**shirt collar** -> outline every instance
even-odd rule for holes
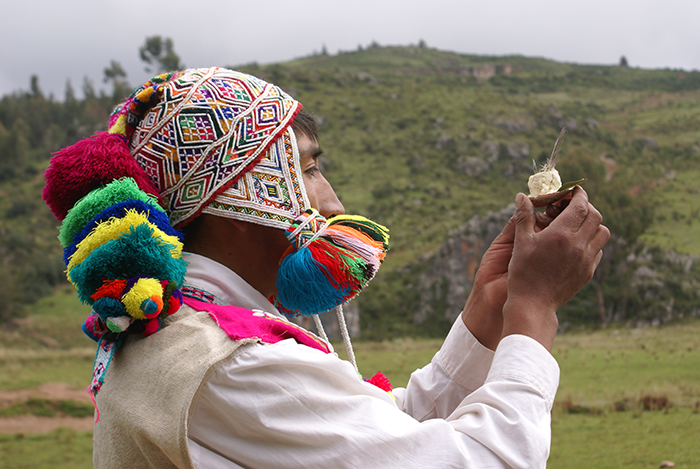
[[[225,305],[234,305],[249,309],[259,309],[277,316],[283,317],[270,301],[233,271],[227,267],[209,258],[193,253],[183,252],[183,258],[188,264],[185,280],[185,285],[202,290],[215,296],[215,303]]]

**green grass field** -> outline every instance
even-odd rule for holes
[[[700,411],[700,320],[689,320],[683,323],[644,329],[615,329],[569,333],[557,337],[553,354],[560,363],[562,375],[552,420],[553,444],[549,468],[657,468],[662,460],[673,460],[678,468],[700,468]],[[78,389],[85,387],[90,380],[93,350],[88,339],[81,338],[78,327],[86,309],[77,303],[70,291],[63,289],[54,296],[40,300],[17,330],[0,332],[0,390],[35,388],[45,382],[65,382]],[[59,429],[46,434],[0,435],[0,468],[74,468],[91,467],[91,433],[66,429]],[[397,387],[405,385],[412,371],[428,363],[442,341],[419,339],[402,339],[389,342],[357,342],[355,351],[362,374],[370,376],[380,369]],[[670,406],[663,410],[643,410],[639,402],[645,396],[668,399]],[[40,336],[28,334],[29,330],[39,331]],[[342,351],[342,344],[337,344],[336,350]]]
[[[21,469],[56,468],[75,469],[92,468],[92,432],[80,432],[66,428],[60,428],[49,433],[23,435],[19,434],[15,435],[0,434],[0,468],[7,469]]]

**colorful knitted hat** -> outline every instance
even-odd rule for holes
[[[295,135],[290,125],[302,106],[279,88],[249,75],[219,68],[189,70],[160,75],[140,87],[112,113],[107,130],[56,153],[46,173],[46,186],[42,195],[58,219],[64,221],[60,238],[65,248],[69,279],[76,285],[81,299],[91,305],[103,296],[102,283],[128,279],[116,272],[133,272],[132,278],[144,277],[136,269],[110,266],[108,254],[101,253],[100,269],[85,261],[107,241],[123,240],[127,233],[141,234],[140,226],[161,230],[153,238],[162,251],[179,260],[182,237],[169,226],[181,227],[203,212],[287,230],[292,245],[279,271],[277,306],[287,315],[311,315],[331,309],[355,296],[375,274],[388,246],[387,229],[360,217],[340,217],[327,221],[311,208],[304,186]],[[150,332],[157,330],[153,313],[129,313],[129,324],[119,319],[118,323]],[[176,278],[152,277],[181,286],[185,268],[178,267]],[[111,251],[112,255],[123,253],[120,262],[132,262],[128,251]],[[111,319],[102,326],[95,320],[93,329],[104,330],[117,319]],[[115,302],[105,300],[110,306],[109,318],[117,317]],[[115,289],[108,289],[113,300],[120,298]],[[148,328],[137,321],[150,321]],[[126,220],[116,224],[115,216]],[[99,228],[101,236],[90,234]]]
[[[174,226],[184,226],[220,195],[226,192],[208,212],[285,229],[297,215],[309,207],[297,158],[293,158],[293,138],[287,130],[293,119],[301,109],[301,105],[278,87],[246,74],[219,68],[188,70],[158,87],[144,89],[142,103],[157,95],[154,105],[146,112],[138,112],[133,115],[128,102],[115,110],[110,121],[110,132],[125,135],[129,140],[129,151],[149,176],[158,192]],[[130,123],[138,121],[132,131]]]

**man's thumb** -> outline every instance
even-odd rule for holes
[[[524,231],[527,233],[534,232],[535,222],[534,206],[528,197],[523,193],[518,193],[515,200],[517,209],[514,215],[515,221],[516,237],[518,232]]]

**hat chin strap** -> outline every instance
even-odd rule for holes
[[[341,335],[348,358],[348,359],[355,369],[356,373],[359,373],[354,353],[344,315],[342,305],[338,305],[336,308],[336,314]],[[329,340],[323,326],[319,315],[313,315],[313,319],[319,335],[327,342],[329,342]]]

